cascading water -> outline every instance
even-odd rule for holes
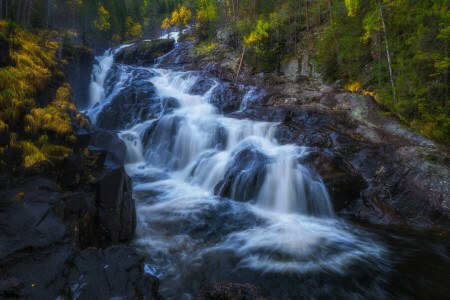
[[[147,72],[147,82],[152,85],[160,104],[158,112],[131,123],[119,133],[127,147],[127,170],[133,179],[138,219],[136,245],[150,257],[146,270],[162,279],[161,293],[171,299],[191,299],[202,285],[212,280],[224,280],[255,283],[273,288],[272,295],[285,299],[303,297],[319,298],[325,295],[334,295],[338,298],[362,298],[369,290],[380,298],[386,297],[386,282],[380,274],[390,273],[386,258],[388,251],[364,232],[350,226],[334,216],[327,190],[320,178],[298,162],[311,149],[290,145],[279,145],[275,138],[278,124],[225,117],[210,101],[222,83],[211,77],[209,87],[202,92],[192,92],[206,75],[201,72],[161,69],[157,67],[117,66],[114,88],[99,99],[96,92],[91,95],[98,103],[87,112],[95,119],[103,106],[114,98],[114,89],[123,88],[134,71]],[[354,275],[358,269],[358,280],[348,280],[346,288],[341,289],[342,279]],[[252,99],[254,91],[248,91],[240,107]],[[104,83],[99,75],[95,75],[96,84]]]
[[[103,56],[96,57],[98,64],[94,65],[91,78],[91,82],[89,88],[90,97],[89,102],[89,108],[104,100],[105,96],[105,79],[114,61],[114,55],[120,50],[130,45],[123,45],[113,49],[109,49],[105,52]]]

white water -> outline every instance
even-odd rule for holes
[[[382,260],[385,250],[334,216],[328,193],[320,178],[298,163],[299,158],[307,154],[310,149],[293,145],[279,145],[275,138],[277,124],[223,117],[209,101],[219,83],[212,85],[209,91],[201,96],[189,93],[201,76],[195,72],[182,72],[149,67],[149,80],[155,87],[161,99],[173,96],[180,106],[168,114],[161,113],[157,118],[142,122],[119,134],[127,146],[127,171],[133,178],[135,196],[138,200],[137,205],[138,223],[136,244],[144,249],[154,261],[146,269],[162,278],[163,285],[162,289],[175,298],[187,297],[180,292],[188,289],[182,283],[195,281],[190,274],[202,277],[196,281],[224,278],[229,273],[251,270],[255,272],[283,274],[300,274],[314,272],[332,272],[344,274],[351,268],[360,264],[371,264]],[[106,97],[101,98],[89,113],[94,120],[104,104],[114,97],[114,91]],[[115,90],[124,86],[132,73],[124,69],[119,78]],[[239,166],[227,188],[222,181],[233,166]],[[206,269],[212,268],[206,279],[199,275]],[[229,199],[225,199],[216,194],[227,191]],[[249,91],[243,102],[248,101],[254,91]],[[222,270],[213,266],[220,263],[227,266]],[[385,267],[380,261],[378,268]],[[239,203],[233,200],[247,200]]]

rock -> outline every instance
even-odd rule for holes
[[[127,47],[117,52],[114,56],[114,60],[116,63],[129,64],[133,64],[148,65],[154,63],[155,59],[167,53],[173,49],[175,41],[171,39],[160,39],[156,40],[139,42],[129,47]]]
[[[283,61],[281,64],[281,71],[289,80],[293,82],[297,82],[300,78],[300,72],[299,63],[297,59],[290,59]]]
[[[117,244],[128,240],[132,238],[134,234],[136,223],[136,213],[134,201],[132,197],[132,187],[131,180],[126,173],[123,166],[112,162],[107,162],[98,182],[96,196],[96,201],[99,205],[98,217],[99,223],[97,228],[98,246],[103,247],[113,244]]]
[[[20,296],[20,292],[23,287],[23,286],[22,282],[21,284],[18,279],[14,277],[1,281],[0,282],[0,296],[6,297],[9,298],[16,298]]]
[[[73,261],[73,267],[69,273],[67,285],[70,288],[67,294],[74,298],[83,299],[111,299],[115,298],[128,299],[161,299],[158,294],[159,284],[159,279],[149,274],[144,274],[144,262],[140,255],[132,247],[126,246],[113,246],[104,250],[100,250],[93,248],[89,248],[82,251],[77,255]]]
[[[224,281],[214,282],[202,287],[196,299],[197,300],[268,300],[269,298],[263,294],[259,287],[248,283],[244,284],[232,283]]]
[[[23,175],[26,177],[31,177],[39,175],[46,176],[48,176],[52,174],[53,170],[53,166],[51,162],[47,160],[42,160],[44,161],[39,161],[32,165],[24,169]]]
[[[89,86],[95,58],[94,52],[90,49],[84,46],[75,44],[63,43],[62,54],[64,59],[68,60],[68,64],[65,70],[66,79],[72,88],[74,93],[78,108],[81,110],[87,108],[89,99]]]
[[[159,280],[144,272],[144,261],[132,246],[113,246],[103,249],[88,248],[84,250],[78,250],[96,244],[106,246],[115,242],[120,242],[133,233],[135,224],[128,218],[135,218],[134,209],[134,201],[131,197],[131,184],[122,166],[105,165],[97,185],[99,190],[98,199],[94,200],[89,193],[80,191],[74,192],[59,192],[60,188],[54,180],[35,176],[18,181],[11,177],[1,175],[0,210],[0,297],[31,299],[54,299],[61,297],[68,299],[110,299],[116,297],[127,299],[161,299],[158,294]],[[114,236],[104,230],[114,230]]]
[[[107,159],[119,164],[122,164],[126,157],[126,146],[124,142],[118,136],[116,132],[109,131],[100,129],[96,129],[91,132],[91,144],[96,147],[101,149],[105,149],[107,152]]]
[[[11,170],[12,170],[21,166],[22,164],[22,160],[23,150],[20,148],[16,146],[7,146],[3,152],[2,154],[1,152],[0,158],[5,164],[6,169]]]
[[[344,162],[342,158],[336,155],[327,156],[324,152],[312,152],[300,160],[301,164],[306,164],[311,169],[318,173],[321,177],[328,190],[335,211],[338,211],[351,205],[356,200],[360,198],[361,191],[367,187],[367,184],[361,174],[352,169],[350,165]]]
[[[320,75],[316,70],[316,65],[315,61],[311,58],[309,54],[304,54],[301,61],[301,66],[300,75],[303,76],[308,77],[306,78],[320,79]]]
[[[269,160],[264,154],[250,147],[240,151],[235,155],[226,172],[223,180],[218,183],[215,188],[215,193],[223,197],[227,197],[239,201],[248,201],[255,198],[264,181],[266,173],[266,166]]]
[[[114,130],[125,129],[126,126],[135,122],[143,121],[156,116],[161,112],[161,99],[156,94],[154,85],[148,81],[148,72],[144,70],[135,70],[133,76],[128,84],[103,107],[96,120],[96,127],[109,130]],[[116,75],[121,70],[114,66],[106,78],[107,94],[109,89],[113,89],[119,79]]]

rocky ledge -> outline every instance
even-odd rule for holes
[[[25,169],[16,171],[12,174],[0,173],[0,270],[0,297],[32,299],[54,299],[58,297],[69,299],[109,299],[115,297],[124,297],[128,299],[156,299],[159,283],[159,279],[144,272],[144,260],[133,247],[122,245],[133,237],[136,224],[136,214],[131,182],[125,171],[118,152],[112,152],[89,145],[91,136],[99,138],[96,143],[116,150],[119,140],[111,133],[93,131],[89,133],[80,128],[77,138],[79,151],[75,154],[55,162],[43,161]]]
[[[157,39],[159,40],[145,41],[139,42],[134,44],[119,51],[114,55],[114,60],[116,63],[148,65],[154,63],[155,59],[171,51],[174,47],[175,41],[171,39]]]

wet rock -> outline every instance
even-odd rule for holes
[[[210,99],[210,103],[214,105],[223,113],[229,113],[234,112],[240,109],[241,101],[243,94],[235,85],[225,83],[216,87]]]
[[[259,287],[248,283],[244,284],[232,283],[224,281],[210,283],[203,287],[196,298],[196,300],[268,300],[269,298],[263,294]]]
[[[239,201],[247,201],[255,198],[263,183],[266,175],[266,169],[269,159],[267,156],[255,149],[248,148],[243,150],[242,150],[235,155],[226,172],[223,180],[218,183],[215,188],[215,193],[223,197],[227,197]]]
[[[126,241],[132,238],[134,234],[136,223],[136,213],[134,201],[132,197],[132,189],[131,180],[126,173],[124,167],[109,161],[105,166],[97,185],[96,202],[100,204],[98,214],[99,222],[97,230],[98,241],[100,247],[112,244],[117,244],[121,242]]]
[[[156,94],[155,88],[152,83],[148,81],[148,72],[136,71],[129,83],[121,89],[119,93],[112,98],[102,109],[97,118],[96,123],[96,127],[109,130],[115,130],[124,129],[127,125],[153,118],[161,112],[161,100]],[[112,74],[107,78],[111,82],[107,84],[113,89],[119,79]],[[122,71],[116,68],[113,73]],[[113,92],[107,90],[107,94]]]
[[[175,41],[170,39],[157,39],[159,40],[146,41],[140,42],[119,51],[114,55],[114,61],[118,63],[129,64],[137,64],[146,65],[154,63],[155,59],[167,53],[173,49]]]
[[[68,285],[69,289],[68,294],[79,299],[111,299],[115,298],[128,299],[160,299],[158,293],[159,283],[159,279],[149,274],[144,274],[144,262],[141,256],[132,247],[124,246],[113,246],[104,250],[100,250],[93,248],[89,248],[82,251],[73,259],[73,267],[68,276]]]
[[[105,130],[99,129],[97,128],[91,132],[91,144],[96,147],[101,149],[105,149],[107,152],[107,158],[112,161],[120,164],[125,160],[126,156],[126,146],[124,142],[119,138],[116,132]]]
[[[318,173],[321,177],[328,190],[335,211],[338,211],[349,206],[356,200],[360,198],[361,191],[367,187],[367,184],[362,176],[340,157],[332,154],[329,156],[322,152],[312,152],[301,159],[300,162],[307,165],[311,169]]]
[[[20,292],[23,287],[23,285],[17,278],[13,277],[2,281],[0,281],[0,296],[2,296],[8,298],[16,298],[20,296]]]

